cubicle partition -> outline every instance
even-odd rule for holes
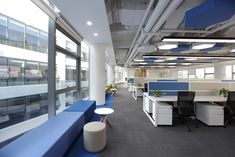
[[[148,85],[148,93],[151,97],[153,95],[153,91],[155,90],[159,90],[163,92],[165,96],[176,96],[178,91],[188,91],[189,89],[189,83],[187,82],[177,82],[169,81],[171,82],[162,81],[158,81],[156,82],[149,82]]]

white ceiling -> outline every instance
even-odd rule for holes
[[[116,64],[115,57],[113,49],[113,45],[109,26],[104,0],[52,0],[53,3],[58,7],[61,12],[60,14],[78,31],[84,38],[85,40],[91,44],[95,44],[100,43],[106,45],[106,49],[108,56],[109,57],[105,59],[111,64]],[[87,21],[92,21],[93,25],[92,26],[88,26],[86,25]],[[98,33],[98,36],[96,37],[93,36],[93,33]]]

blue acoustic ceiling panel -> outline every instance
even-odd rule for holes
[[[207,0],[206,2],[192,9],[187,11],[185,14],[185,28],[203,29],[208,27],[209,26],[225,21],[229,19],[234,15],[235,11],[235,0]]]
[[[216,45],[210,48],[200,50],[200,51],[205,52],[210,51],[214,51],[219,50],[224,47],[224,45],[220,43],[217,43]]]
[[[176,48],[169,50],[172,52],[178,52],[185,51],[190,49],[190,45],[183,44],[181,45],[180,45]]]

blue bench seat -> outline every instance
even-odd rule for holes
[[[77,102],[76,102],[72,105],[63,111],[66,112],[85,112],[85,121],[86,123],[90,121],[94,114],[94,110],[96,109],[96,101],[92,100],[81,100]]]
[[[83,112],[62,112],[53,118],[44,123],[38,127],[29,131],[11,143],[0,149],[0,157],[62,157],[68,148],[74,141],[82,129],[85,122],[85,116]]]

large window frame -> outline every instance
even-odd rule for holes
[[[81,98],[79,97],[81,85],[80,84],[80,74],[81,68],[80,64],[81,60],[81,45],[80,41],[77,40],[60,26],[60,25],[56,23],[51,19],[49,19],[49,46],[48,51],[49,49],[48,58],[48,97],[49,105],[48,112],[49,118],[55,116],[58,108],[58,102],[56,102],[56,98],[61,94],[65,94],[74,91],[76,91],[76,100],[78,100]],[[76,60],[76,85],[71,87],[69,86],[65,88],[61,89],[56,89],[56,53],[58,52],[64,54],[64,55]],[[72,52],[60,46],[56,43],[56,30],[60,31],[62,33],[71,40],[77,45],[77,53]]]

